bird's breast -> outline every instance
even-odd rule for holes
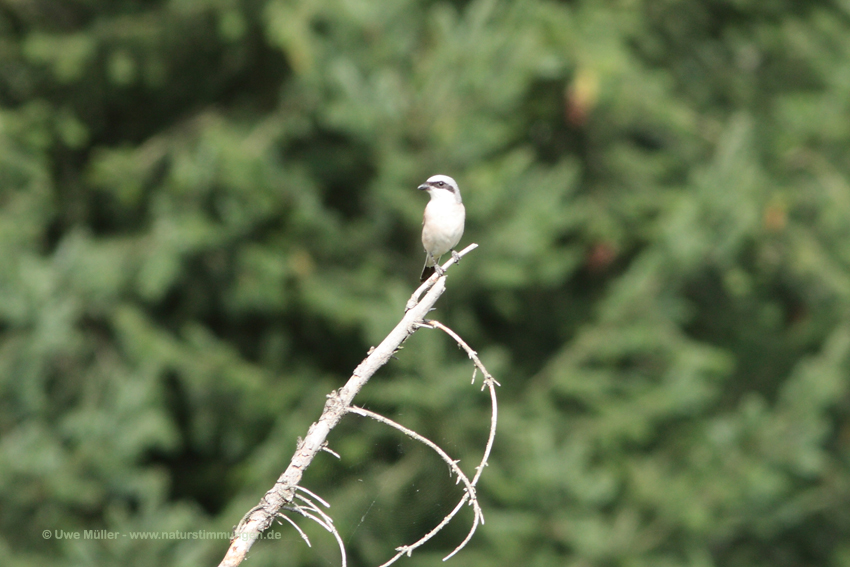
[[[431,200],[425,210],[423,225],[422,242],[426,250],[436,257],[441,256],[457,245],[463,233],[465,221],[465,207],[460,203],[448,203]]]

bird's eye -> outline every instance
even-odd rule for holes
[[[445,184],[443,181],[438,181],[437,184],[437,186],[442,188],[443,186],[444,188]]]

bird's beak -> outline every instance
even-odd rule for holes
[[[426,183],[424,183],[417,187],[418,190],[428,190],[430,187],[431,186]]]

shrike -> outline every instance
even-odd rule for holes
[[[465,216],[465,210],[457,183],[450,177],[443,175],[434,175],[417,188],[426,191],[430,194],[430,200],[425,209],[423,221],[422,241],[426,254],[426,260],[420,279],[421,283],[425,281],[436,271],[442,272],[438,263],[441,256],[451,250],[453,255],[457,253],[453,249],[461,239],[464,230]]]

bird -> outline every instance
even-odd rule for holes
[[[425,208],[423,220],[422,241],[426,254],[426,261],[419,281],[424,282],[436,271],[442,275],[442,269],[438,263],[441,256],[451,250],[454,257],[459,258],[453,249],[458,243],[463,235],[465,220],[465,210],[458,185],[453,178],[445,175],[434,175],[418,186],[418,190],[427,191],[430,195],[430,200]]]

